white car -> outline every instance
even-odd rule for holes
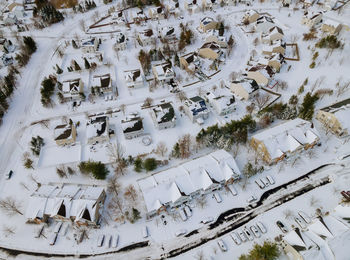
[[[251,232],[250,232],[248,228],[245,227],[243,230],[244,233],[251,242],[254,238],[254,237]]]
[[[149,236],[148,231],[148,230],[147,226],[144,226],[142,230],[142,234],[143,238],[147,238]]]
[[[104,241],[104,237],[106,236],[103,235],[99,235],[97,242],[97,246],[100,247],[102,247]]]
[[[253,225],[250,227],[250,229],[254,235],[254,236],[258,238],[262,236],[261,235],[257,227]]]
[[[307,224],[310,224],[311,223],[311,219],[310,218],[305,212],[301,211],[299,211],[298,214]]]
[[[242,244],[241,243],[241,240],[237,234],[238,233],[233,232],[231,233],[230,234],[230,235],[234,242],[238,245]]]
[[[187,220],[187,217],[185,213],[184,209],[180,209],[179,212],[179,214],[182,220],[185,221]]]
[[[58,234],[62,226],[62,222],[57,222],[54,228],[54,233]]]
[[[227,250],[227,248],[225,244],[222,239],[219,239],[217,242],[219,246],[220,249],[224,252],[228,251]]]
[[[232,184],[230,184],[229,183],[228,188],[234,197],[235,196],[238,194],[236,190]]]
[[[244,231],[239,231],[238,234],[242,242],[246,242],[247,241],[247,237],[246,236],[243,232]]]
[[[269,181],[265,178],[261,178],[260,180],[264,183],[265,187],[268,187],[270,185]]]
[[[256,224],[257,226],[263,234],[267,232],[267,230],[265,226],[264,226],[262,222],[258,221]]]
[[[113,236],[112,243],[112,247],[115,248],[117,247],[119,240],[119,235],[117,234]]]
[[[187,217],[191,217],[192,215],[192,211],[189,206],[186,205],[184,208],[185,214],[186,212]]]
[[[251,196],[247,199],[248,204],[249,203],[251,203],[257,200],[255,196],[253,195]]]
[[[107,236],[109,235],[107,235],[105,244],[105,248],[110,248],[112,241],[112,235]]]
[[[257,179],[256,181],[255,179],[255,183],[259,186],[260,189],[264,189],[265,187],[264,183],[259,179]]]
[[[271,185],[275,184],[275,182],[272,176],[268,175],[267,174],[266,178],[269,182]]]
[[[204,219],[201,221],[201,223],[206,224],[214,221],[215,220],[211,217],[208,217]]]
[[[215,199],[217,202],[217,203],[221,203],[222,201],[222,199],[219,193],[215,192],[214,191],[213,195]]]
[[[186,229],[182,229],[178,230],[175,234],[176,237],[178,237],[185,234],[187,232]]]
[[[297,217],[296,217],[294,218],[296,223],[303,229],[307,228],[306,227],[305,221],[304,223],[301,218]]]

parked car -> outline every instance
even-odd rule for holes
[[[227,185],[228,188],[234,197],[235,196],[238,194],[236,190],[233,185],[234,184],[231,184]]]
[[[294,218],[296,223],[303,229],[307,227],[306,226],[305,222],[303,222],[301,218],[297,217]]]
[[[184,208],[185,214],[186,212],[187,217],[191,217],[192,215],[192,211],[189,206],[186,205]]]
[[[242,244],[241,243],[241,240],[237,234],[238,233],[233,232],[231,233],[230,234],[230,235],[234,242],[238,245]]]
[[[119,234],[117,234],[113,236],[112,243],[111,244],[113,248],[116,248],[118,244],[119,240]]]
[[[112,235],[107,235],[105,244],[105,248],[110,248],[112,241]]]
[[[102,234],[103,235],[99,235],[97,242],[97,246],[100,247],[102,247],[104,240],[105,236]]]
[[[11,179],[12,175],[13,175],[13,171],[11,169],[6,175],[7,179]]]
[[[58,233],[53,233],[50,238],[50,245],[54,245],[56,243],[58,235]]]
[[[266,178],[269,182],[271,185],[275,184],[275,182],[272,176],[268,175],[267,174]]]
[[[244,232],[243,231],[239,231],[238,234],[242,242],[246,242],[247,240],[247,238]]]
[[[257,227],[253,225],[250,227],[250,229],[254,235],[254,236],[258,238],[262,236],[261,235]]]
[[[307,224],[310,224],[311,223],[311,219],[305,212],[301,211],[299,211],[298,214]]]
[[[178,230],[176,233],[175,231],[175,236],[178,237],[185,234],[187,232],[186,229],[182,229]]]
[[[254,238],[254,237],[247,227],[244,227],[243,231],[244,233],[251,242]]]
[[[259,221],[256,223],[257,226],[263,234],[267,232],[267,230],[263,223]]]
[[[204,219],[201,221],[201,223],[206,224],[214,221],[215,220],[211,217],[208,217]]]
[[[258,179],[256,180],[255,181],[255,182],[259,187],[261,189],[265,188],[265,186],[263,182],[259,179]]]
[[[147,238],[149,235],[147,226],[144,226],[142,230],[142,232],[143,238]]]
[[[268,187],[270,184],[268,180],[266,179],[268,178],[261,178],[260,180],[264,183],[265,187]]]
[[[222,239],[219,239],[217,242],[219,246],[220,249],[224,252],[228,251],[227,250],[227,248],[225,244]]]
[[[222,199],[219,193],[218,192],[214,192],[213,195],[215,199],[217,202],[217,203],[221,203],[222,201]]]
[[[54,228],[54,233],[58,234],[62,226],[62,222],[57,222]]]
[[[288,231],[288,230],[284,224],[280,221],[277,221],[276,224],[281,230],[283,233],[287,233]]]
[[[253,195],[251,196],[247,199],[248,204],[249,203],[251,203],[257,200],[255,196]]]
[[[187,220],[187,217],[185,213],[184,209],[180,209],[179,212],[179,214],[182,220],[185,221]]]

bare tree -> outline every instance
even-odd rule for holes
[[[176,94],[176,98],[181,102],[182,102],[187,99],[185,92],[181,90],[182,91],[177,92]]]
[[[318,200],[315,196],[311,196],[310,201],[309,203],[311,207],[315,207],[319,202],[319,198]]]
[[[160,156],[163,157],[165,156],[168,150],[166,144],[163,142],[159,142],[156,148],[155,153]]]
[[[254,96],[254,99],[260,111],[266,104],[267,104],[271,97],[269,95],[265,94],[259,94],[258,92],[258,94]]]
[[[196,201],[197,205],[202,209],[206,207],[208,203],[207,200],[205,196],[201,196],[197,198]]]
[[[86,20],[82,19],[79,21],[79,25],[82,31],[85,31],[85,21]]]
[[[180,138],[178,142],[179,146],[179,152],[180,158],[185,159],[185,158],[189,158],[191,154],[191,139],[192,141],[191,136],[190,134],[186,134]]]
[[[120,110],[121,112],[122,110],[123,115],[125,115],[125,111],[126,105],[125,104],[121,104],[119,108]]]
[[[123,146],[118,142],[117,143],[109,144],[107,148],[107,153],[111,161],[116,164],[116,167],[114,169],[116,174],[119,175],[123,175],[127,166],[127,165],[123,157],[125,150]]]
[[[287,219],[291,219],[293,215],[293,214],[292,210],[288,209],[287,209],[283,211],[284,217]]]
[[[115,174],[112,178],[108,179],[107,188],[108,192],[113,193],[114,193],[115,196],[118,196],[121,189],[121,184],[120,184],[116,175]]]
[[[149,97],[148,96],[145,100],[143,105],[146,107],[150,107],[153,103],[153,99]]]
[[[16,228],[11,226],[3,225],[3,229],[2,227],[3,232],[5,235],[5,237],[7,237],[11,235],[15,234],[15,232]]]
[[[23,213],[21,211],[21,204],[17,201],[14,199],[10,197],[7,197],[7,198],[0,200],[0,209],[2,209],[7,215],[11,216],[17,214],[23,215]]]
[[[134,202],[135,202],[138,196],[135,188],[131,183],[130,185],[126,187],[124,195],[126,198],[130,200],[130,199]]]

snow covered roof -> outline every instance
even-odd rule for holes
[[[130,82],[134,83],[132,82],[142,81],[141,73],[140,69],[133,69],[135,70],[124,71],[124,75],[126,82]]]
[[[349,118],[350,110],[350,98],[345,100],[344,100],[327,107],[320,109],[323,111],[331,113],[337,118],[343,129],[347,129],[350,130],[350,122]]]
[[[225,109],[228,107],[233,107],[235,102],[235,98],[234,95],[227,96],[223,95],[219,96],[216,95],[212,92],[210,92],[206,94],[210,104],[215,104],[215,106],[221,110]]]
[[[142,118],[137,114],[139,113],[133,113],[135,114],[131,114],[121,121],[121,125],[124,133],[127,133],[141,130],[142,128],[143,130],[143,125]]]
[[[93,76],[92,82],[92,86],[96,87],[105,88],[109,87],[111,82],[110,74],[106,74],[102,75],[97,75]]]
[[[108,127],[108,117],[106,116],[99,116],[101,117],[96,117],[92,119],[88,122],[86,131],[86,135],[88,139],[100,136],[104,136],[108,135],[109,129],[107,129]]]
[[[137,180],[143,195],[148,213],[159,209],[163,205],[167,206],[168,205],[175,202],[182,197],[187,196],[200,190],[206,190],[211,187],[214,183],[221,183],[227,181],[232,178],[239,178],[240,172],[238,167],[234,159],[230,154],[223,150],[219,150],[212,153],[185,163],[176,167],[166,170],[143,179]]]
[[[274,127],[265,130],[252,136],[255,139],[263,142],[271,157],[271,159],[277,158],[281,156],[287,152],[292,152],[302,147],[307,144],[311,144],[318,141],[319,138],[316,129],[311,128],[311,123],[300,118],[296,118],[296,119],[288,121]]]
[[[210,17],[204,17],[201,21],[202,24],[205,25],[210,24],[208,23],[214,22],[214,19]]]
[[[251,79],[242,79],[244,80],[235,81],[231,82],[234,84],[238,84],[250,94],[251,93],[255,91],[259,88],[258,85],[255,80]]]
[[[336,21],[329,19],[327,19],[323,21],[323,24],[336,28],[340,25],[340,23]]]
[[[63,125],[59,125],[55,127],[54,132],[54,139],[57,140],[62,140],[66,139],[70,137],[72,133],[72,126],[69,124],[65,124]]]
[[[172,107],[171,103],[163,103],[165,104],[160,104],[153,108],[152,110],[158,123],[162,123],[171,121],[175,120],[175,115],[173,105]]]

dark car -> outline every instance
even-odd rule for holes
[[[287,233],[288,231],[286,227],[281,221],[277,221],[276,224],[281,230],[283,233]]]
[[[13,175],[13,171],[11,169],[10,171],[7,175],[7,179],[11,179],[12,175]]]

